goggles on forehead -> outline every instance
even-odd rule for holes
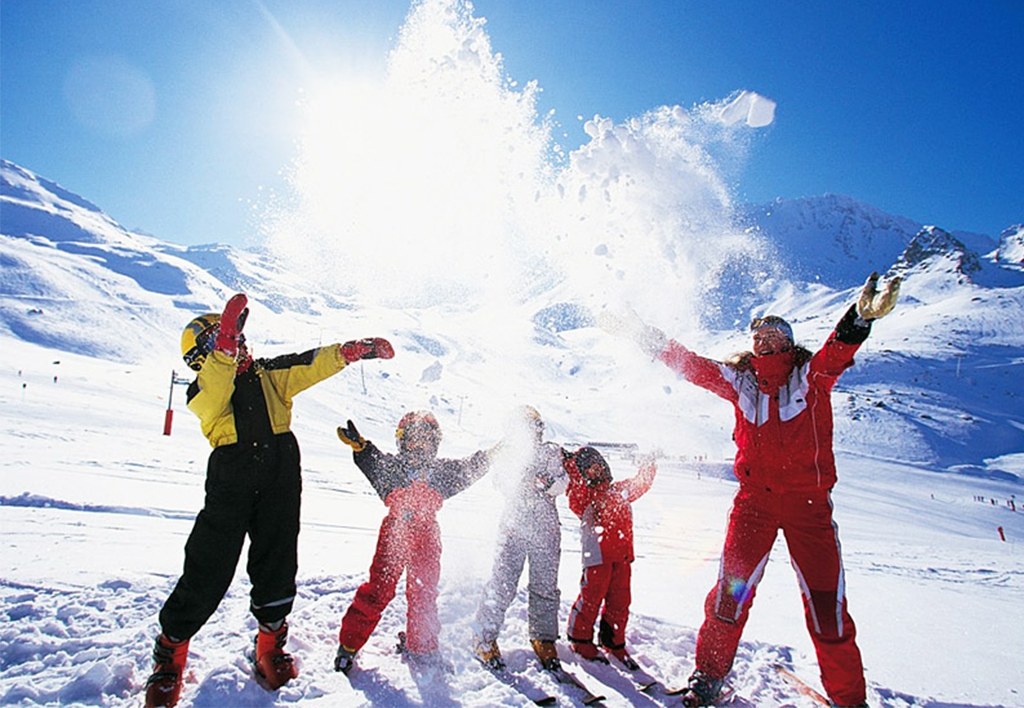
[[[750,324],[750,329],[751,333],[755,333],[761,330],[769,328],[776,329],[791,341],[794,340],[792,328],[788,322],[782,318],[774,315],[769,315],[753,319]]]

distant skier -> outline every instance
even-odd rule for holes
[[[210,313],[194,318],[182,333],[182,353],[188,366],[199,373],[187,392],[188,408],[199,417],[202,430],[214,448],[208,460],[205,501],[186,544],[183,574],[159,614],[162,633],[157,637],[153,653],[155,668],[146,685],[146,707],[174,706],[179,699],[190,640],[216,609],[232,581],[246,535],[250,542],[247,568],[252,585],[250,610],[259,624],[253,657],[258,683],[273,691],[298,675],[292,657],[284,651],[288,630],[285,619],[291,610],[295,593],[301,479],[299,447],[290,429],[292,397],[360,359],[391,358],[394,352],[387,340],[376,338],[329,345],[302,353],[253,360],[241,332],[249,312],[245,294],[231,297],[222,314]]]
[[[625,649],[625,635],[631,601],[631,565],[634,560],[632,504],[651,488],[657,470],[653,456],[641,459],[639,472],[632,478],[613,482],[610,466],[597,449],[586,445],[565,460],[565,467],[569,475],[568,497],[570,509],[581,518],[582,570],[580,594],[570,610],[567,633],[573,652],[586,660],[608,662],[593,642],[594,625],[600,615],[599,641],[602,648],[631,670],[639,668]]]
[[[395,594],[399,578],[406,572],[407,623],[404,650],[413,664],[420,668],[448,667],[439,652],[438,639],[440,628],[437,607],[438,584],[440,577],[441,537],[436,515],[445,500],[469,487],[489,470],[489,454],[483,450],[461,460],[437,458],[442,431],[434,415],[424,410],[404,414],[396,429],[397,455],[382,452],[375,444],[361,436],[351,420],[337,430],[339,438],[353,449],[353,459],[388,508],[387,516],[382,520],[368,580],[359,587],[351,604],[343,616],[334,668],[346,673],[352,668],[356,654],[366,643]]]
[[[891,279],[883,291],[878,292],[878,273],[870,275],[856,304],[850,307],[816,355],[794,343],[792,328],[783,318],[771,315],[751,321],[752,350],[723,363],[700,357],[656,329],[633,319],[603,318],[608,330],[631,335],[644,350],[690,381],[732,402],[735,408],[734,439],[738,447],[733,470],[740,484],[735,496],[722,555],[718,582],[705,599],[705,619],[697,638],[696,667],[683,700],[686,706],[713,705],[729,672],[759,582],[779,529],[783,531],[803,595],[807,627],[817,653],[823,686],[835,707],[867,707],[864,674],[853,621],[848,612],[837,527],[832,518],[831,490],[837,479],[832,446],[833,426],[830,393],[839,376],[853,364],[853,356],[870,333],[871,322],[891,312],[898,298],[899,278]]]
[[[514,597],[525,566],[529,562],[528,599],[528,631],[532,647],[545,669],[556,669],[559,665],[555,644],[558,634],[558,613],[560,597],[558,586],[561,532],[555,499],[567,488],[567,476],[563,466],[563,451],[556,443],[543,441],[545,425],[538,411],[531,406],[523,406],[512,414],[495,466],[505,462],[508,467],[494,470],[494,481],[506,498],[504,510],[500,520],[498,546],[491,577],[486,585],[476,619],[479,631],[475,639],[475,651],[482,662],[495,669],[505,668],[497,642],[506,612]]]

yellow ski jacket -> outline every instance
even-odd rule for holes
[[[269,359],[255,359],[253,366],[259,378],[273,434],[281,434],[290,431],[292,399],[298,393],[342,370],[347,364],[341,353],[340,345],[336,343],[297,354],[289,354]],[[214,448],[235,443],[238,437],[231,399],[235,389],[236,361],[228,355],[214,350],[207,358],[195,381],[189,386],[187,407],[200,419],[202,431]]]

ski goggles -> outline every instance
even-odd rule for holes
[[[780,332],[792,342],[794,339],[793,331],[791,325],[781,317],[773,315],[768,315],[763,317],[759,317],[752,320],[749,328],[751,333],[755,333],[763,329],[772,328]]]

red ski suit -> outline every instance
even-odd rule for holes
[[[837,480],[832,445],[833,426],[830,393],[839,375],[853,364],[853,356],[871,329],[851,307],[821,349],[807,361],[798,362],[793,351],[750,358],[748,366],[731,366],[697,356],[672,339],[657,357],[688,380],[732,402],[735,408],[734,438],[738,447],[733,470],[740,484],[731,512],[717,583],[705,600],[705,620],[698,635],[696,667],[714,678],[723,679],[729,671],[757,588],[779,529],[784,534],[803,597],[806,623],[817,653],[823,685],[831,699],[839,705],[855,705],[865,700],[865,683],[854,623],[848,612],[837,527],[832,518],[831,488]]]
[[[625,647],[625,634],[631,600],[631,564],[634,560],[632,504],[650,489],[657,471],[653,461],[643,465],[637,475],[629,479],[587,486],[572,457],[564,463],[570,479],[567,494],[570,509],[581,519],[581,537],[583,566],[580,593],[570,611],[567,633],[571,642],[592,642],[595,622],[601,613],[600,644],[612,650]]]
[[[440,626],[436,604],[440,574],[441,537],[436,515],[444,500],[467,488],[488,471],[488,454],[480,450],[464,460],[436,459],[414,464],[407,456],[383,453],[370,441],[363,450],[353,453],[353,458],[389,509],[381,524],[375,553],[369,572],[369,579],[358,588],[353,601],[343,617],[339,638],[341,645],[356,651],[366,643],[379,621],[384,610],[394,597],[399,579],[406,571],[407,624],[405,645],[410,653],[429,654],[437,651]]]

